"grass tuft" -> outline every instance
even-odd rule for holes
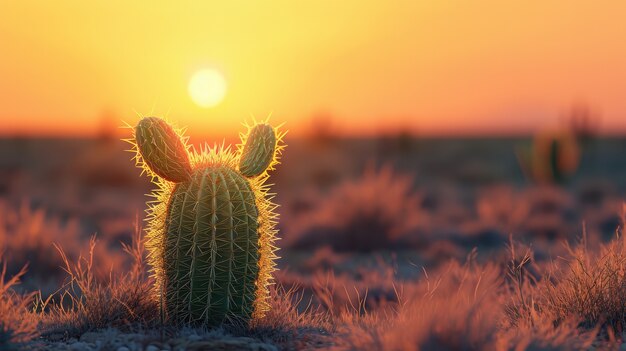
[[[570,254],[561,265],[557,266],[551,275],[551,279],[547,280],[544,295],[544,309],[554,314],[556,324],[574,317],[579,318],[579,326],[585,329],[593,329],[599,326],[603,332],[614,333],[626,329],[626,238],[622,237],[602,246],[598,252],[589,251],[584,241],[575,248],[568,247]]]
[[[29,309],[34,297],[34,293],[26,294],[19,294],[12,289],[20,282],[20,278],[26,273],[27,267],[26,265],[16,274],[9,278],[7,276],[7,262],[3,260],[0,252],[0,263],[2,266],[0,273],[0,350],[19,350],[28,342],[35,338],[38,334],[37,325],[40,317]]]
[[[315,247],[328,246],[337,251],[358,251],[367,252],[401,247],[404,239],[415,230],[420,210],[420,199],[413,191],[412,177],[397,174],[389,167],[385,167],[378,171],[373,168],[368,168],[360,179],[344,183],[334,188],[328,196],[321,198],[314,209],[295,221],[297,226],[289,229],[291,235],[288,239],[292,247],[299,249],[311,249]]]
[[[500,270],[494,265],[480,266],[470,262],[463,265],[452,263],[442,272],[432,278],[427,273],[423,280],[416,284],[402,286],[399,301],[395,307],[373,312],[344,314],[344,318],[347,322],[344,332],[347,337],[341,338],[345,343],[344,348],[358,350],[474,350],[492,349],[496,346],[499,319],[501,315],[501,307],[498,302],[501,289]]]
[[[87,256],[80,255],[76,263],[71,263],[62,247],[55,245],[64,263],[64,269],[69,277],[59,294],[59,300],[50,304],[51,299],[41,302],[42,309],[49,307],[45,320],[44,335],[63,333],[65,337],[78,337],[86,332],[102,329],[111,328],[122,330],[132,330],[143,329],[157,326],[160,322],[158,302],[154,300],[152,292],[152,283],[148,275],[144,259],[144,249],[141,231],[138,227],[131,245],[123,245],[124,251],[131,256],[133,262],[130,270],[122,274],[111,272],[108,279],[101,281],[94,276],[94,250],[96,246],[96,240],[93,236],[89,244],[89,252]]]

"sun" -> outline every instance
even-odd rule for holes
[[[226,81],[221,73],[213,69],[204,69],[194,73],[189,82],[188,88],[191,99],[198,105],[205,108],[208,108],[216,106],[222,101],[226,93]]]

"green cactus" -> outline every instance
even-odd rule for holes
[[[518,150],[518,157],[522,168],[528,177],[537,183],[563,184],[571,174],[575,172],[580,161],[580,152],[578,144],[574,135],[568,131],[546,131],[535,135],[532,146],[525,149]]]
[[[154,194],[155,201],[149,202],[147,240],[150,261],[157,281],[155,295],[163,302],[165,315],[174,323],[214,326],[233,318],[245,320],[262,317],[268,309],[268,288],[275,265],[276,205],[271,202],[266,183],[268,171],[276,165],[284,146],[282,142],[284,134],[264,122],[248,128],[247,136],[242,134],[242,142],[235,153],[225,147],[204,148],[198,153],[191,150],[181,132],[159,118],[148,117],[142,119],[134,129],[134,138],[129,141],[134,144],[138,166],[149,173],[159,188]]]

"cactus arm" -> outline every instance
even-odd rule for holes
[[[274,130],[269,124],[258,124],[249,131],[245,140],[239,164],[239,169],[242,174],[247,177],[254,177],[259,175],[266,171],[274,159],[274,155],[276,150],[277,138]]]
[[[162,119],[155,117],[145,117],[136,125],[134,137],[138,152],[143,160],[142,167],[167,180],[174,182],[181,182],[187,180],[191,172],[191,166],[187,149],[184,141],[180,134],[170,125]]]

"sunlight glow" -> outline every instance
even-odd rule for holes
[[[190,80],[188,88],[191,99],[198,105],[202,107],[208,108],[216,106],[222,101],[226,93],[226,81],[220,72],[212,69],[204,69],[195,73]]]

